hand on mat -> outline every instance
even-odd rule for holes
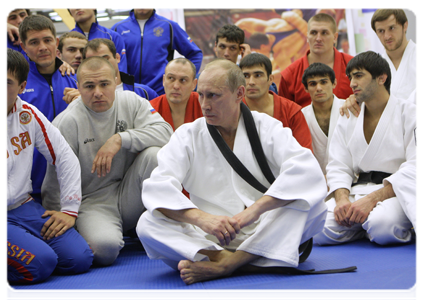
[[[349,225],[360,224],[364,223],[372,210],[376,206],[377,202],[369,195],[368,195],[364,197],[351,204],[351,205],[346,215],[346,217],[349,221]]]
[[[80,93],[78,89],[70,88],[66,88],[65,87],[63,95],[64,94],[63,100],[68,104],[69,104],[80,96]]]
[[[338,224],[342,226],[351,227],[351,226],[347,217],[347,214],[351,205],[352,205],[348,198],[343,198],[345,199],[341,199],[336,202],[337,204],[334,210],[335,219]]]
[[[359,105],[356,100],[355,96],[354,95],[350,95],[340,109],[339,108],[341,116],[344,116],[345,113],[348,119],[350,115],[349,112],[351,112],[354,116],[358,117],[359,113],[360,113],[361,109]]]
[[[75,224],[75,217],[66,214],[58,211],[52,211],[46,210],[42,216],[44,218],[50,216],[49,220],[45,222],[42,229],[40,233],[44,240],[49,240],[55,237],[57,237],[65,233],[68,229],[73,227]]]
[[[99,150],[93,162],[91,173],[97,172],[97,177],[106,176],[110,171],[113,158],[116,154],[121,148],[122,144],[122,140],[119,134],[115,134],[106,141],[106,142]]]
[[[72,74],[73,75],[75,74],[75,70],[67,63],[65,61],[61,61],[64,63],[59,67],[59,70],[62,76],[68,75],[68,76]]]
[[[207,233],[215,236],[219,241],[222,246],[227,245],[234,239],[236,238],[236,234],[240,232],[240,227],[236,220],[232,218],[225,216],[218,216],[209,214],[205,214],[201,219],[199,225],[200,228]]]

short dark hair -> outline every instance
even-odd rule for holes
[[[82,54],[84,60],[86,57],[86,52],[90,49],[96,52],[97,52],[101,45],[106,45],[112,54],[115,59],[116,57],[116,52],[117,54],[116,48],[114,42],[108,39],[102,38],[96,38],[89,41],[88,42],[85,47]]]
[[[105,58],[97,56],[94,56],[83,60],[77,70],[77,80],[79,84],[80,74],[84,68],[88,68],[90,70],[96,70],[100,68],[104,65],[108,66],[111,69],[113,76],[116,76],[116,71],[112,64]]]
[[[196,67],[189,59],[182,57],[178,57],[168,62],[167,66],[166,64],[165,73],[167,69],[167,68],[172,62],[175,63],[179,63],[183,65],[188,64],[190,66],[193,73],[193,80],[195,79],[196,73]]]
[[[265,45],[269,44],[269,39],[267,35],[263,33],[256,32],[252,34],[248,40],[248,43],[252,49],[259,49],[261,45]]]
[[[334,34],[335,33],[337,32],[337,27],[335,19],[330,15],[325,13],[318,13],[310,18],[308,22],[308,29],[309,31],[311,22],[325,22],[330,23]]]
[[[404,11],[405,10],[399,9],[380,9],[376,10],[372,17],[371,21],[371,25],[372,29],[376,32],[375,23],[384,21],[390,17],[392,15],[394,15],[396,22],[402,26],[404,26],[404,25],[408,20]]]
[[[258,65],[259,65],[265,68],[267,75],[268,79],[272,72],[272,65],[270,59],[266,56],[262,54],[258,53],[253,53],[246,55],[241,61],[239,65],[241,69],[241,70],[246,67],[252,67]]]
[[[61,52],[62,52],[64,40],[68,38],[77,38],[79,39],[88,41],[87,37],[83,34],[79,32],[75,31],[71,31],[63,34],[59,37],[59,44],[57,49]]]
[[[56,37],[56,29],[53,23],[49,18],[42,15],[30,15],[23,20],[19,27],[19,31],[20,39],[24,45],[27,39],[27,33],[32,30],[37,31],[47,30],[46,29],[50,30],[54,37]]]
[[[352,58],[347,65],[346,71],[346,75],[351,79],[351,72],[355,69],[360,70],[364,70],[368,71],[371,75],[373,79],[375,79],[380,76],[386,74],[387,78],[384,85],[389,94],[390,93],[391,77],[391,73],[389,65],[387,61],[379,54],[372,51],[368,51],[359,54]]]
[[[313,78],[317,76],[328,76],[333,85],[334,81],[335,83],[335,74],[332,68],[325,64],[317,62],[310,65],[304,72],[302,78],[302,83],[307,90],[308,86],[307,80],[310,78]]]
[[[25,9],[27,14],[28,14],[28,17],[31,13],[32,12],[28,9],[30,8],[6,8],[4,14],[6,17],[6,14],[17,11],[23,9]]]
[[[216,44],[217,44],[220,38],[225,38],[229,42],[235,42],[239,44],[243,44],[244,43],[245,35],[243,30],[237,26],[232,24],[227,24],[220,28],[216,35]]]
[[[28,75],[29,71],[29,64],[28,62],[23,55],[23,54],[18,51],[8,48],[7,51],[7,72],[13,74],[14,77],[18,80],[19,84],[20,84],[27,80]]]

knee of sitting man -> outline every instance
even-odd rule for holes
[[[48,252],[38,253],[32,260],[28,265],[22,266],[28,271],[26,272],[18,271],[20,274],[15,282],[28,283],[36,283],[41,282],[45,280],[52,274],[56,267],[58,262],[58,258],[54,251],[50,251]],[[14,280],[9,278],[9,282],[14,282]]]
[[[148,232],[149,231],[144,229],[149,227],[149,225],[150,221],[148,220],[149,216],[148,217],[149,212],[147,211],[141,215],[139,219],[136,227],[136,231],[137,235],[141,242],[146,239],[149,238]]]
[[[377,213],[371,213],[365,223],[363,223],[363,227],[366,231],[370,240],[371,241],[376,243],[380,245],[386,245],[391,244],[397,241],[397,239],[394,234],[395,225],[389,217],[383,214]]]
[[[62,261],[60,265],[58,265],[57,270],[60,274],[77,274],[87,272],[91,265],[92,265],[94,256],[92,250],[87,246],[86,248],[82,249],[76,253],[74,252],[72,257],[68,259],[64,262]]]
[[[110,240],[105,240],[107,241],[98,242],[95,244],[91,245],[91,248],[94,256],[93,259],[93,264],[101,266],[107,266],[113,264],[119,254],[120,251],[123,246],[118,243],[115,242]]]

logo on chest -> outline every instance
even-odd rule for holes
[[[24,125],[26,125],[30,123],[32,119],[32,117],[30,113],[25,111],[24,111],[19,114],[20,123]]]
[[[161,37],[163,33],[163,31],[164,31],[162,27],[157,27],[153,29],[154,35],[157,37]]]
[[[87,138],[84,140],[84,144],[86,144],[90,142],[94,142],[96,140],[93,138]]]
[[[116,124],[116,132],[124,132],[128,127],[127,122],[124,120],[118,120]]]

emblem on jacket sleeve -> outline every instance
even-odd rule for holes
[[[127,122],[123,120],[118,120],[116,124],[116,132],[124,132],[128,127]]]
[[[20,122],[21,124],[25,125],[30,123],[32,119],[32,117],[30,113],[26,111],[24,111],[19,114]]]
[[[416,142],[416,146],[420,148],[420,126],[416,126],[418,127],[414,128],[414,138]]]
[[[162,27],[157,27],[153,29],[154,35],[158,37],[161,37],[163,33],[163,31],[164,31]]]

